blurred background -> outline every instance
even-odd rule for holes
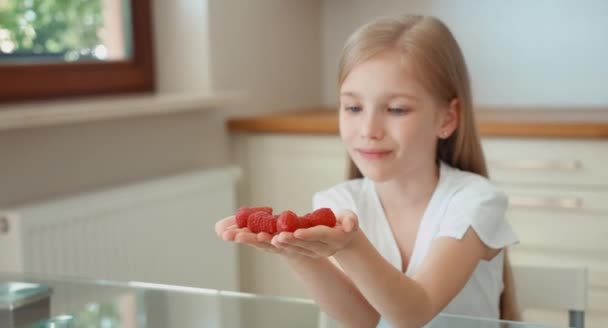
[[[0,271],[22,271],[123,280],[140,280],[306,298],[306,293],[276,257],[218,241],[212,230],[213,223],[243,205],[269,205],[280,210],[310,211],[312,194],[345,180],[346,160],[335,125],[337,63],[344,41],[355,28],[378,16],[403,13],[437,15],[455,34],[467,59],[483,142],[493,180],[510,194],[512,205],[508,216],[523,240],[513,251],[514,263],[586,265],[589,269],[589,328],[608,325],[608,244],[603,236],[608,229],[608,175],[603,168],[608,157],[608,63],[608,2],[600,0],[507,1],[219,0],[134,1],[124,0],[0,0]],[[529,317],[550,322],[562,322],[564,314],[540,312]]]

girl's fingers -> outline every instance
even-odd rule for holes
[[[255,242],[257,243],[250,244],[259,249],[260,249],[273,253],[279,253],[281,250],[278,249],[274,246],[268,243],[259,242]]]
[[[274,236],[268,233],[252,233],[246,228],[239,229],[234,225],[222,232],[221,237],[224,240],[245,244],[267,251],[274,253],[283,253],[297,255],[301,255],[313,258],[317,258],[332,253],[332,247],[327,243],[320,241],[318,236],[323,236],[334,229],[327,227],[316,227],[305,229],[300,229],[299,231],[313,230],[309,235],[315,236],[312,241],[302,240],[295,237],[294,233],[284,232]]]
[[[344,233],[341,229],[337,228],[333,228],[325,226],[316,226],[311,228],[303,229],[298,229],[294,234],[295,238],[306,241],[315,241],[327,243],[331,243],[343,239]]]
[[[299,239],[294,236],[287,236],[279,236],[276,240],[280,243],[298,247],[304,249],[311,251],[318,257],[321,256],[330,256],[334,254],[337,248],[336,246],[331,244],[320,241],[307,241]]]
[[[347,210],[343,210],[338,213],[336,217],[338,222],[339,222],[345,232],[350,232],[356,230],[358,227],[358,220],[356,214],[351,211]]]
[[[233,241],[255,247],[262,250],[269,251],[274,253],[278,253],[279,251],[277,248],[268,242],[258,241],[258,234],[252,233],[248,231],[250,230],[244,229],[240,229],[240,231],[236,231]]]
[[[355,227],[355,223],[352,218],[353,217],[345,217],[341,222],[341,224],[343,231],[348,233],[349,232],[353,231]]]
[[[316,253],[310,250],[293,245],[279,242],[279,241],[273,238],[272,245],[278,249],[285,252],[296,255],[303,255],[311,258],[315,258],[319,257]]]
[[[238,230],[236,229],[231,229],[223,232],[220,237],[225,241],[235,241],[235,238],[238,232]]]
[[[309,228],[296,230],[293,234],[294,237],[301,240],[310,241],[317,241],[321,238],[318,231],[317,227],[311,227]]]
[[[243,229],[240,229],[236,234],[234,241],[238,243],[247,243],[249,244],[258,243],[256,234],[252,233],[247,230]]]
[[[268,233],[264,232],[260,233],[256,234],[256,238],[257,242],[260,246],[261,247],[265,249],[270,250],[274,253],[278,253],[281,251],[275,247],[275,246],[271,244],[271,241],[273,236]]]
[[[273,237],[271,234],[264,232],[260,232],[262,233],[258,233],[256,237],[258,242],[264,242],[270,244]]]
[[[294,239],[283,243],[292,246],[294,246],[311,251],[319,256],[328,256],[335,253],[335,248],[329,244],[322,242],[312,242],[299,240],[295,238]],[[278,241],[282,243],[284,242]]]
[[[297,238],[296,233],[290,234],[292,233],[281,233],[275,237],[279,243],[288,244],[294,245],[305,248],[310,248],[306,246],[309,246],[314,244],[318,244],[320,246],[327,246],[327,244],[319,241],[317,240],[312,240],[310,241]]]
[[[327,251],[328,245],[320,243],[300,241],[296,244],[297,239],[294,237],[293,233],[283,232],[278,235],[274,236],[271,242],[275,247],[287,250],[292,253],[296,253],[302,255],[314,258],[318,258],[319,256],[323,256]]]
[[[245,228],[239,229],[234,224],[230,225],[230,218],[226,218],[216,224],[216,232],[221,232],[220,235],[223,240],[246,244],[262,250],[274,253],[285,253],[297,255],[302,255],[310,257],[318,257],[314,252],[297,246],[284,243],[273,243],[274,236],[268,233],[252,233],[249,229]],[[284,239],[287,236],[294,241],[293,234],[283,232]]]
[[[233,225],[236,226],[236,220],[234,215],[225,218],[219,221],[215,224],[215,230],[217,235],[221,237],[224,231],[226,230]]]

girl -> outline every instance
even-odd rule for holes
[[[324,312],[348,327],[421,327],[441,312],[496,318],[517,319],[510,271],[505,253],[506,247],[518,241],[506,219],[507,197],[487,180],[487,171],[473,117],[472,100],[468,75],[463,56],[455,39],[446,26],[436,18],[420,16],[403,16],[392,18],[381,18],[362,27],[349,38],[343,50],[339,75],[339,132],[351,160],[351,180],[314,195],[314,208],[329,207],[338,214],[338,225],[333,228],[320,226],[272,236],[264,233],[256,234],[234,226],[234,217],[229,217],[216,224],[217,233],[225,240],[243,243],[280,254],[303,283]]]

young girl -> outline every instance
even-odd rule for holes
[[[348,40],[343,51],[339,72],[340,134],[351,160],[351,180],[314,195],[314,208],[328,207],[338,214],[338,225],[333,228],[320,226],[272,236],[265,233],[255,234],[235,226],[233,216],[218,222],[216,230],[223,239],[247,244],[280,254],[303,283],[324,312],[348,327],[421,327],[441,312],[496,318],[517,319],[509,267],[504,249],[518,240],[505,218],[507,197],[487,180],[487,170],[474,121],[469,79],[463,56],[455,39],[446,26],[436,18],[420,16],[402,16],[376,20],[360,28]]]

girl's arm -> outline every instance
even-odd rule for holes
[[[379,320],[379,314],[369,303],[349,278],[327,258],[321,258],[315,259],[307,257],[295,258],[285,257],[286,261],[291,269],[298,277],[304,285],[310,296],[314,299],[324,312],[334,319],[341,323],[345,327],[375,327]]]
[[[467,282],[480,260],[494,255],[499,251],[490,248],[483,243],[473,229],[469,228],[460,239],[441,237],[433,242],[425,259],[412,278],[408,277],[384,259],[358,227],[358,219],[354,213],[348,211],[338,215],[339,229],[320,226],[298,230],[291,236],[281,234],[273,238],[273,245],[280,249],[290,249],[296,253],[300,250],[322,257],[333,256],[345,273],[367,301],[385,320],[389,321],[392,327],[420,327],[434,317],[454,298]]]
[[[301,248],[287,243],[294,240],[292,233],[281,233],[281,242],[275,238],[274,243],[281,247],[273,245],[273,237],[265,233],[254,234],[245,229],[237,229],[234,216],[231,216],[217,222],[215,229],[218,236],[224,240],[245,244],[268,252],[280,254],[290,268],[299,278],[303,283],[311,296],[315,299],[323,311],[347,327],[374,327],[379,319],[379,314],[367,301],[348,277],[326,255],[315,255],[314,251]],[[315,242],[311,242],[307,245],[325,247]]]
[[[498,251],[489,248],[480,240],[476,232],[470,228],[461,240],[443,237],[434,241],[425,260],[411,279],[398,270],[383,258],[360,231],[356,232],[349,245],[335,254],[335,258],[370,304],[394,327],[419,327],[432,319],[452,300],[465,285],[480,260]]]

